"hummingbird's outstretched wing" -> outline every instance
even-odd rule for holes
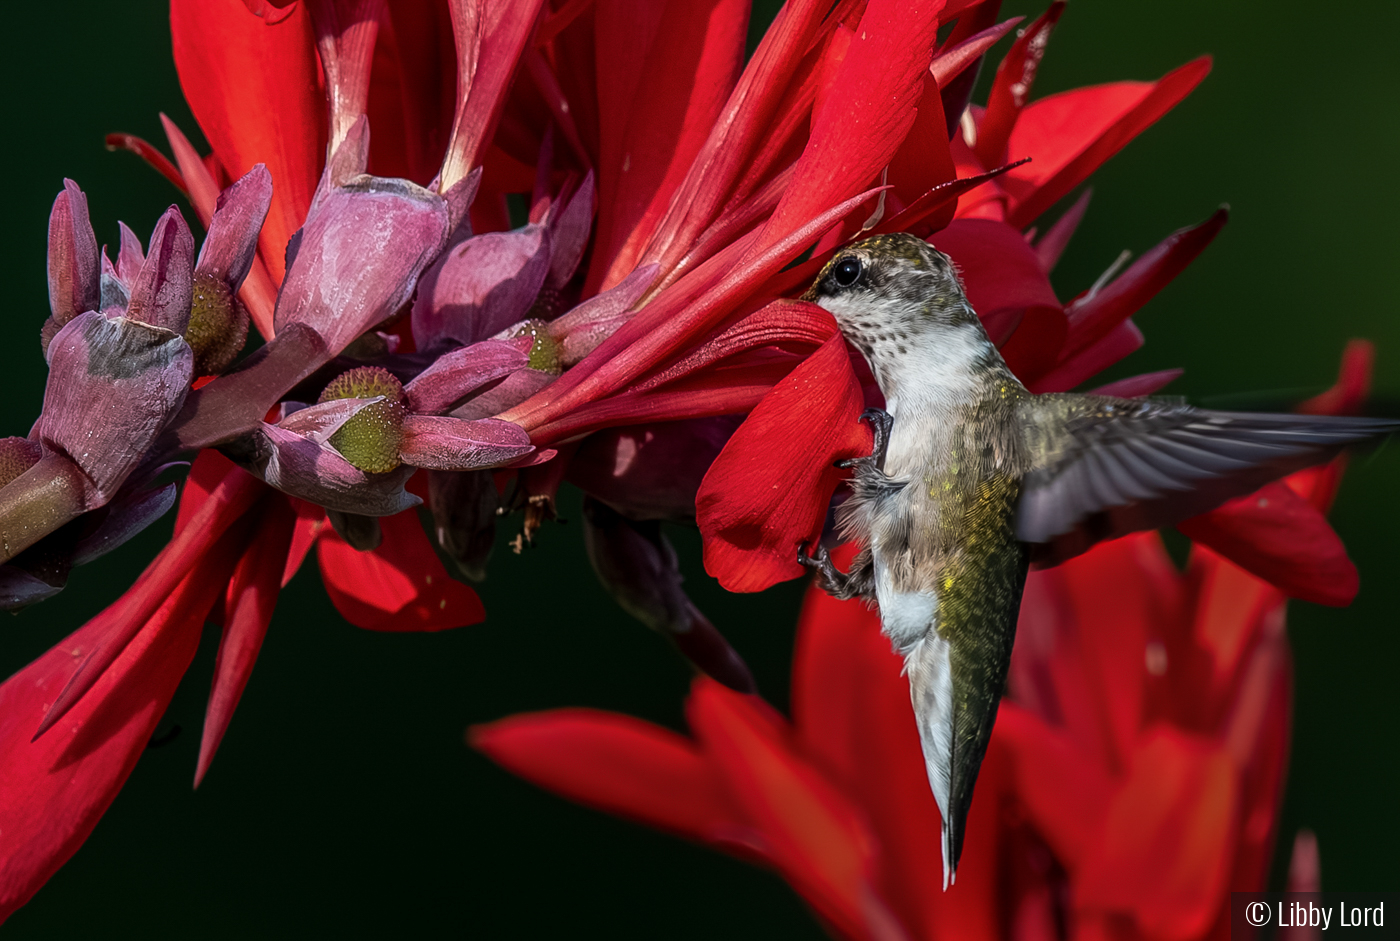
[[[1032,560],[1039,565],[1055,564],[1082,552],[1100,540],[1175,524],[1256,489],[1288,473],[1333,457],[1345,446],[1398,430],[1400,420],[1210,411],[1171,401],[1120,399],[1093,395],[1056,394],[1031,397],[1021,404],[1022,427],[1032,468],[1025,477],[1016,520],[1016,537],[1032,546]]]

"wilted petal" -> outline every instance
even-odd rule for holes
[[[129,487],[120,492],[105,508],[105,514],[96,529],[78,541],[74,548],[72,564],[76,566],[87,564],[120,546],[162,517],[176,502],[178,485],[172,483],[162,487],[149,489]]]
[[[487,233],[470,238],[448,251],[424,278],[412,312],[413,335],[419,347],[426,349],[445,339],[467,345],[491,336],[524,318],[539,294],[550,266],[550,240],[547,228],[534,224],[512,231]]]
[[[697,496],[697,517],[705,542],[705,569],[730,591],[759,591],[779,581],[799,577],[805,571],[796,560],[799,548],[817,540],[834,487],[843,474],[832,466],[837,459],[863,457],[868,451],[871,433],[858,422],[864,395],[851,367],[843,338],[838,335],[825,342],[817,351],[777,384],[742,424],[710,468]]]
[[[384,631],[438,631],[480,622],[486,614],[477,595],[468,587],[450,577],[429,544],[415,513],[402,513],[380,519],[384,542],[373,551],[361,552],[350,547],[337,535],[329,531],[319,540],[318,553],[323,583],[338,611],[353,624],[361,628]]]
[[[556,289],[562,287],[573,277],[587,247],[592,230],[595,201],[593,174],[590,170],[565,208],[549,221],[552,243],[550,266],[547,284]]]
[[[479,582],[486,578],[486,566],[495,543],[496,523],[499,500],[493,472],[489,470],[454,472],[427,471],[428,501],[433,516],[435,537],[440,551],[454,562],[458,571],[469,580]]]
[[[560,362],[566,367],[577,363],[600,344],[631,316],[631,308],[649,288],[659,271],[659,264],[647,264],[639,267],[611,289],[598,294],[551,322],[549,329],[551,337],[560,344]]]
[[[676,554],[656,521],[634,522],[597,500],[586,497],[583,510],[585,546],[598,579],[625,611],[643,624],[667,637],[699,670],[740,693],[756,693],[753,677],[741,657],[685,595]]]
[[[74,181],[64,179],[64,190],[55,199],[49,221],[48,264],[49,299],[53,319],[60,327],[79,314],[98,309],[100,282],[99,249],[89,218],[86,197]]]
[[[692,522],[695,516],[696,496],[706,472],[742,420],[737,415],[608,428],[586,438],[569,463],[567,480],[635,520],[653,519]]]
[[[273,322],[279,332],[290,323],[303,322],[320,333],[333,353],[344,349],[351,341],[397,311],[412,297],[419,275],[437,256],[449,233],[450,213],[445,199],[408,181],[378,178],[362,173],[368,130],[362,119],[327,166],[317,198],[296,243],[295,255],[278,298]]]
[[[470,421],[444,416],[409,415],[404,420],[401,452],[403,460],[409,464],[434,470],[463,471],[507,464],[534,451],[528,434],[513,423],[496,419]]]
[[[130,287],[130,299],[126,315],[129,319],[165,329],[176,334],[183,334],[189,321],[192,297],[192,280],[195,251],[192,234],[177,208],[172,206],[163,215],[152,235],[144,263]]]
[[[63,590],[64,584],[53,584],[37,577],[18,565],[5,564],[0,566],[0,610],[14,611],[54,596]]]
[[[246,278],[256,256],[258,237],[271,203],[273,186],[270,174],[263,164],[257,164],[250,171],[219,195],[208,233],[201,248],[196,266],[198,272],[211,274],[226,282],[236,291]]]
[[[425,370],[403,387],[409,410],[417,414],[442,414],[481,387],[527,365],[529,351],[535,340],[529,336],[507,341],[488,340],[450,351],[440,356]]]
[[[325,445],[340,427],[365,408],[382,400],[383,395],[370,398],[345,398],[335,399],[296,409],[285,416],[277,423],[278,427],[309,439],[319,445]]]
[[[165,329],[122,318],[112,320],[91,311],[74,319],[55,337],[50,347],[51,363],[42,414],[36,431],[46,447],[65,453],[92,479],[91,507],[100,506],[112,497],[183,403],[192,376],[193,355],[183,338]]]
[[[266,455],[255,470],[265,482],[288,494],[330,509],[370,516],[388,516],[418,505],[422,500],[404,490],[404,484],[414,470],[409,466],[384,474],[369,475],[354,467],[333,449],[273,425],[264,425],[261,432],[269,446]]]

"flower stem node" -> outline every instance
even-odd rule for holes
[[[328,384],[318,400],[322,403],[343,398],[367,398],[382,397],[382,401],[367,406],[344,423],[329,439],[329,443],[354,467],[367,473],[388,473],[400,465],[400,449],[403,439],[403,423],[406,411],[403,401],[403,389],[398,379],[381,367],[365,366],[355,368],[343,373]]]
[[[193,279],[193,296],[190,320],[185,333],[186,339],[194,353],[194,371],[197,376],[220,375],[233,361],[245,344],[249,327],[249,315],[247,309],[225,280],[211,273],[197,272]]]

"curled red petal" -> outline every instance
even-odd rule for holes
[[[111,133],[106,136],[105,145],[109,151],[124,150],[134,153],[169,181],[184,195],[189,195],[181,173],[170,160],[155,147],[140,137],[126,133]]]
[[[1290,596],[1325,605],[1344,606],[1351,602],[1359,589],[1359,575],[1342,542],[1320,511],[1283,482],[1272,483],[1250,495],[1233,500],[1210,512],[1181,523],[1177,528],[1192,540],[1204,544]]]
[[[706,475],[697,497],[697,519],[703,536],[705,569],[730,591],[757,591],[804,573],[796,559],[798,548],[818,538],[830,498],[843,472],[832,466],[835,460],[862,456],[868,452],[871,435],[858,421],[863,404],[862,389],[851,368],[844,340],[838,334],[825,342],[818,350],[775,386],[734,434]]]
[[[438,631],[480,622],[486,614],[475,592],[450,577],[429,544],[414,512],[379,518],[384,540],[375,551],[357,552],[332,531],[325,530],[317,548],[323,582],[338,611],[353,624],[361,628],[384,631]]]
[[[513,716],[469,729],[468,743],[508,770],[568,799],[694,840],[711,843],[756,842],[751,827],[735,807],[713,765],[694,742],[669,730],[626,716],[586,709],[566,709]]]
[[[269,626],[280,591],[296,517],[286,497],[275,495],[265,499],[259,527],[234,568],[225,593],[223,630],[215,666],[194,779],[195,788],[199,786],[212,761],[248,681]]]
[[[985,113],[977,126],[975,152],[984,166],[992,166],[1006,162],[1008,140],[1033,86],[1040,62],[1046,51],[1050,36],[1066,5],[1062,0],[1057,0],[1029,26],[1019,32],[1018,38],[999,65],[989,95]]]

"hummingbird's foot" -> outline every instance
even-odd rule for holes
[[[801,546],[797,555],[797,562],[817,574],[817,585],[827,593],[840,600],[847,600],[864,594],[865,586],[857,572],[843,573],[834,564],[826,547],[818,544],[815,555],[808,555]]]
[[[849,459],[836,462],[835,466],[842,469],[848,469],[860,466],[865,466],[882,471],[893,421],[889,413],[879,408],[871,407],[864,410],[858,420],[871,423],[874,439],[871,455],[863,458]]]

